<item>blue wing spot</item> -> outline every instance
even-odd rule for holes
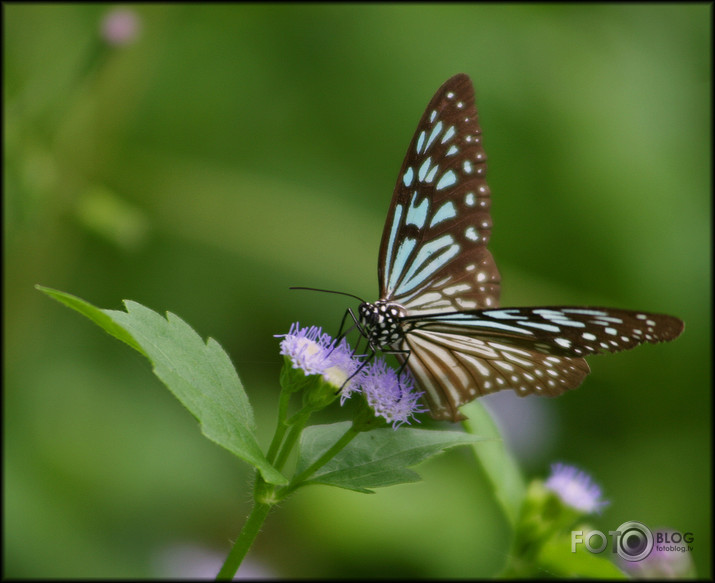
[[[431,157],[428,157],[424,162],[418,171],[418,177],[421,182],[423,182],[431,165]]]
[[[459,253],[460,249],[459,245],[455,243],[452,235],[444,235],[425,244],[421,247],[418,253],[399,288],[396,292],[399,295],[406,293],[424,282]]]
[[[425,153],[429,149],[433,141],[438,137],[442,130],[443,124],[440,120],[435,126],[432,131],[427,141],[425,148]]]
[[[406,224],[413,224],[420,230],[425,224],[429,207],[429,200],[425,197],[416,207],[415,204],[418,194],[416,190],[413,194],[407,213],[405,220]]]
[[[417,154],[420,154],[422,151],[422,147],[424,143],[425,136],[425,132],[423,131],[422,131],[419,136],[417,143],[416,150]]]
[[[414,172],[413,170],[410,166],[406,171],[403,176],[403,184],[407,187],[409,187],[412,183],[414,176]]]
[[[460,150],[454,145],[452,145],[446,153],[446,156],[451,156],[457,153]]]
[[[401,223],[401,220],[404,208],[402,204],[396,204],[395,211],[389,237],[386,257],[387,257],[385,272],[389,277],[392,271],[391,269],[392,253],[397,232]]]
[[[433,181],[436,174],[439,169],[439,168],[438,164],[432,167],[432,168],[425,178],[425,182],[430,183]]]
[[[472,171],[472,165],[470,161],[466,160],[463,163],[463,168],[465,173],[470,174]]]
[[[456,133],[456,130],[454,126],[450,126],[445,133],[445,134],[441,140],[441,143],[444,144],[450,140]]]
[[[449,170],[442,176],[436,186],[436,190],[441,190],[450,186],[454,185],[457,181],[457,177],[455,173],[451,170]]]
[[[465,204],[468,206],[474,206],[475,202],[475,198],[474,193],[469,192],[465,197]]]
[[[439,209],[433,216],[430,223],[430,228],[444,221],[457,216],[456,206],[450,200],[443,205]]]
[[[430,123],[434,122],[434,118],[435,119],[437,115],[437,111],[435,110],[433,110],[430,116]]]
[[[408,260],[416,244],[416,239],[405,238],[401,243],[397,252],[395,260],[395,267],[391,273],[388,285],[389,289],[393,289],[402,274]]]

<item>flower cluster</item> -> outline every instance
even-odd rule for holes
[[[341,395],[341,405],[355,393],[362,393],[375,414],[383,418],[395,428],[404,423],[409,423],[415,414],[427,410],[418,403],[421,394],[415,391],[414,382],[408,371],[404,370],[399,374],[381,359],[368,362],[355,355],[344,338],[338,343],[320,328],[314,326],[301,328],[298,322],[291,326],[288,334],[281,335],[280,353],[289,360],[293,368],[302,371],[305,376],[322,375],[323,380],[333,386]]]
[[[558,495],[564,503],[573,508],[588,514],[599,513],[609,502],[601,498],[602,494],[600,488],[586,473],[568,465],[557,463],[552,465],[552,473],[546,482],[545,487]]]

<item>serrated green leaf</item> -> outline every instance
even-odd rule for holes
[[[89,318],[112,335],[133,347],[149,359],[157,376],[199,422],[203,434],[216,443],[257,468],[268,483],[285,485],[288,481],[267,461],[257,442],[252,409],[236,372],[228,356],[218,343],[210,337],[205,343],[192,328],[177,316],[169,312],[166,318],[133,301],[124,301],[128,312],[100,309],[72,295],[38,286],[40,290]]]
[[[364,493],[372,493],[371,489],[402,483],[418,481],[420,476],[407,468],[452,447],[473,443],[483,438],[462,432],[425,430],[403,427],[397,430],[389,429],[378,429],[358,434],[346,447],[329,462],[318,470],[306,483],[318,483],[336,486]],[[301,440],[300,453],[296,474],[308,468],[315,461],[351,427],[350,421],[330,425],[312,426],[304,431]]]
[[[483,443],[475,444],[472,448],[477,458],[482,465],[492,485],[495,495],[512,527],[517,524],[519,514],[526,492],[526,485],[516,462],[506,447],[496,426],[489,413],[479,401],[475,400],[460,409],[469,418],[462,423],[468,433],[477,433],[485,439]]]

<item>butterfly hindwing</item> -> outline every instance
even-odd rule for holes
[[[451,78],[438,90],[425,111],[411,142],[396,184],[382,239],[378,265],[381,299],[398,302],[412,314],[454,311],[498,306],[500,276],[487,246],[491,233],[490,192],[485,179],[486,163],[471,81],[461,73]]]
[[[532,394],[556,397],[567,390],[578,387],[589,372],[589,368],[583,356],[629,349],[645,342],[658,342],[672,340],[682,332],[683,322],[671,316],[608,308],[575,307],[547,307],[511,308],[407,317],[403,321],[404,336],[402,350],[408,355],[407,364],[424,392],[432,415],[436,419],[460,419],[458,407],[480,396],[504,389],[511,389],[521,396]]]
[[[407,363],[416,381],[422,389],[432,417],[436,419],[449,419],[455,421],[463,418],[457,408],[481,396],[505,389],[511,389],[521,396],[536,394],[547,396],[557,396],[569,389],[578,387],[590,370],[585,360],[578,357],[556,356],[535,351],[527,345],[515,345],[484,337],[471,337],[452,332],[441,332],[418,329],[406,335],[403,341],[403,350],[408,354]]]

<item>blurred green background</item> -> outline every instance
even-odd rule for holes
[[[74,293],[101,307],[118,309],[125,298],[180,315],[203,336],[216,338],[231,356],[253,402],[264,446],[272,435],[280,360],[275,337],[296,320],[336,330],[348,298],[287,290],[291,284],[336,289],[376,299],[376,257],[391,191],[412,133],[432,93],[451,75],[465,71],[474,81],[490,169],[494,224],[492,248],[503,277],[502,305],[604,305],[671,313],[686,321],[686,333],[676,342],[590,360],[593,372],[582,388],[556,400],[508,401],[504,413],[533,446],[519,454],[528,477],[545,476],[552,461],[564,460],[588,470],[612,503],[592,524],[605,532],[628,520],[695,533],[693,559],[703,577],[711,569],[711,222],[711,6],[707,5],[310,5],[137,5],[138,35],[124,46],[109,46],[98,32],[109,5],[4,5],[4,575],[12,577],[150,577],[213,572],[249,510],[250,474],[246,465],[201,437],[195,422],[160,383],[140,356],[32,287],[37,283]],[[321,487],[300,491],[270,517],[250,556],[247,574],[289,577],[487,577],[498,571],[509,549],[506,524],[468,450],[454,451],[419,467],[425,481],[364,495]]]

